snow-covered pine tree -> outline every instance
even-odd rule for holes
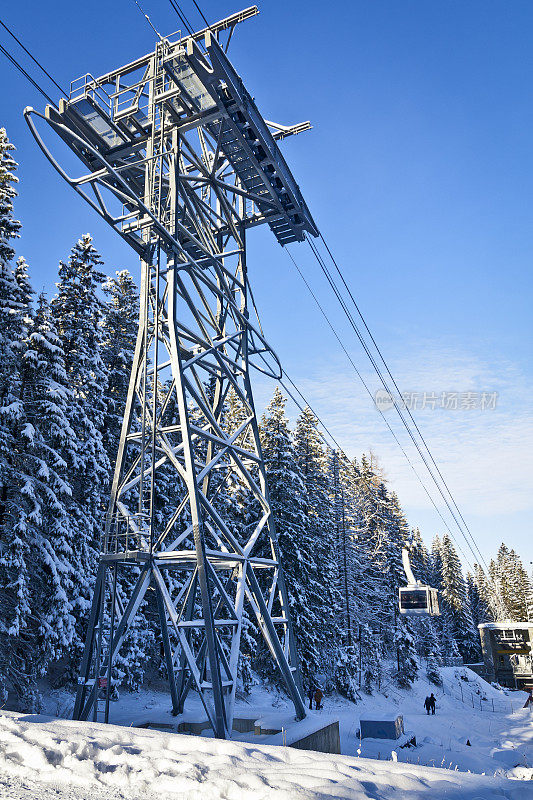
[[[405,583],[405,576],[401,556],[402,548],[409,538],[410,531],[397,497],[395,493],[388,494],[384,485],[381,486],[384,499],[388,497],[388,503],[386,509],[387,522],[386,527],[385,569],[386,579],[384,585],[387,591],[387,595],[393,608],[394,630],[394,645],[396,650],[397,668],[395,676],[398,683],[401,687],[408,688],[416,678],[418,671],[416,656],[415,640],[408,619],[398,613],[398,597],[399,587]]]
[[[410,560],[414,575],[419,580],[424,584],[431,585],[432,574],[431,573],[431,563],[430,556],[423,540],[419,528],[412,529],[410,540]]]
[[[528,601],[531,591],[531,587],[528,574],[524,567],[521,558],[512,548],[509,552],[509,562],[507,574],[507,582],[509,586],[509,602],[512,618],[516,621],[523,621],[528,619]]]
[[[528,599],[531,589],[528,575],[518,554],[512,548],[509,553],[508,584],[509,584],[510,606],[512,617],[515,621],[523,621],[528,619]]]
[[[426,676],[429,681],[437,686],[442,686],[442,676],[440,672],[439,667],[438,661],[436,657],[433,653],[430,653],[427,658]]]
[[[358,479],[358,470],[356,465],[351,463],[344,453],[332,450],[329,459],[329,490],[336,536],[337,580],[337,588],[340,601],[337,617],[341,638],[341,645],[339,649],[336,682],[338,691],[353,700],[357,696],[359,672],[359,631],[361,606],[357,591],[361,576],[363,566],[357,556],[357,538],[359,522],[355,500],[356,494],[355,486]]]
[[[386,517],[381,478],[374,471],[371,461],[364,454],[358,466],[359,476],[354,487],[358,530],[356,536],[356,557],[364,567],[357,586],[359,602],[359,638],[360,658],[363,675],[363,685],[366,691],[371,691],[373,684],[380,685],[381,662],[386,653],[386,648],[392,649],[392,636],[390,632],[394,630],[394,611],[389,598],[384,599],[386,592],[383,567],[386,550]]]
[[[15,254],[12,241],[19,237],[21,225],[13,216],[13,200],[17,193],[15,189],[18,179],[15,174],[17,164],[12,155],[15,148],[9,141],[5,129],[0,127],[0,354],[0,433],[0,525],[5,518],[8,488],[11,478],[11,454],[13,450],[13,436],[21,410],[18,399],[20,378],[19,371],[20,359],[25,331],[24,320],[27,309],[21,299],[19,287],[14,274],[12,264]]]
[[[110,465],[103,444],[103,431],[106,408],[105,403],[105,393],[108,383],[106,369],[102,359],[104,336],[102,324],[104,309],[98,293],[106,276],[98,269],[102,264],[100,257],[93,245],[91,235],[85,234],[74,246],[67,262],[60,262],[59,269],[58,293],[50,302],[65,355],[66,370],[74,395],[72,422],[79,445],[77,460],[73,467],[72,478],[74,497],[85,510],[91,521],[89,542],[93,545],[98,541],[101,528],[101,517],[109,479]]]
[[[288,593],[293,625],[303,678],[306,683],[312,681],[321,668],[321,656],[319,648],[319,632],[317,628],[321,624],[309,599],[309,587],[314,579],[312,542],[309,538],[307,529],[305,488],[285,411],[286,400],[277,387],[261,423],[261,438],[272,512],[274,518]],[[265,672],[265,660],[260,657],[264,650],[262,644],[255,662],[259,670]],[[266,671],[270,670],[270,659],[266,659]]]
[[[8,490],[8,516],[11,522],[10,531],[2,531],[2,624],[6,626],[8,637],[1,650],[7,662],[3,673],[18,695],[19,708],[34,711],[37,707],[36,680],[45,673],[50,662],[62,655],[72,640],[73,620],[69,596],[75,571],[69,539],[71,535],[67,507],[71,495],[67,474],[67,465],[62,455],[72,444],[72,434],[66,414],[70,397],[67,388],[61,350],[44,296],[40,298],[36,318],[30,317],[28,304],[32,294],[25,262],[20,258],[14,273],[18,301],[25,309],[23,324],[25,335],[17,368],[19,409],[17,423],[12,432],[11,472]]]
[[[127,394],[137,335],[139,311],[139,293],[133,278],[127,270],[116,271],[116,276],[108,278],[103,287],[107,300],[103,312],[103,324],[102,359],[107,377],[107,384],[105,394],[105,414],[103,426],[103,441],[111,466],[115,463]]]
[[[382,482],[373,470],[370,462],[363,453],[359,467],[360,477],[357,487],[357,501],[360,525],[359,529],[358,542],[360,551],[364,553],[368,569],[365,585],[365,589],[367,600],[367,621],[373,630],[382,629],[382,602],[383,598],[381,562],[384,558],[386,533],[385,529],[386,521],[383,494],[381,490]]]
[[[468,599],[465,581],[462,572],[461,564],[450,537],[446,533],[442,539],[440,547],[441,571],[441,584],[440,588],[444,611],[445,622],[448,626],[449,633],[455,641],[462,657],[468,661],[476,661],[479,655],[479,642],[477,630],[474,625]]]
[[[28,658],[32,665],[34,678],[44,674],[50,662],[59,659],[70,647],[74,636],[73,589],[80,579],[72,545],[75,538],[69,513],[72,493],[69,481],[68,463],[75,459],[77,447],[69,419],[69,408],[72,396],[65,370],[63,352],[45,296],[40,294],[36,315],[25,347],[22,366],[22,397],[24,413],[19,425],[18,454],[23,483],[19,511],[19,524],[24,527],[32,555],[31,614],[26,630],[30,647]]]
[[[321,664],[320,672],[332,686],[335,682],[338,665],[342,657],[340,650],[342,644],[338,618],[340,599],[338,590],[336,554],[336,531],[334,515],[330,499],[330,490],[326,457],[317,428],[318,420],[309,408],[305,408],[297,420],[294,438],[296,456],[304,484],[306,537],[310,545],[310,558],[308,581],[306,586],[307,596],[316,619],[317,646],[320,652]]]
[[[103,441],[103,429],[106,410],[105,395],[108,379],[102,357],[104,334],[102,326],[103,306],[98,293],[105,277],[99,269],[102,263],[89,234],[85,234],[74,246],[67,262],[60,262],[59,270],[58,292],[51,302],[52,311],[65,356],[65,366],[73,397],[70,407],[69,419],[78,447],[69,468],[73,497],[71,508],[72,527],[75,534],[72,543],[81,583],[74,590],[77,624],[76,648],[72,651],[73,671],[77,670],[76,661],[81,654],[82,640],[86,624],[85,616],[90,604],[109,483],[110,465]]]
[[[458,647],[453,636],[450,617],[445,612],[445,604],[441,593],[442,587],[442,571],[441,540],[439,536],[435,534],[432,544],[429,563],[430,567],[431,585],[439,590],[439,603],[441,616],[432,620],[438,637],[440,647],[442,664],[447,664],[447,659],[454,658],[461,658]]]
[[[530,589],[528,576],[519,557],[514,550],[510,549],[502,542],[498,551],[496,561],[492,560],[489,566],[489,572],[493,589],[492,610],[495,617],[500,620],[520,621],[528,619],[527,614],[528,596]]]
[[[441,540],[439,536],[435,535],[432,542],[429,565],[430,569],[430,582],[433,587],[440,587],[442,580],[442,568],[441,545]]]
[[[15,174],[17,164],[12,155],[15,148],[9,141],[5,129],[0,128],[0,402],[0,687],[0,701],[5,701],[9,684],[21,694],[32,681],[28,673],[27,652],[21,640],[31,612],[31,574],[30,553],[26,533],[19,519],[20,492],[23,485],[17,443],[24,412],[21,396],[21,370],[24,341],[28,331],[29,291],[25,292],[20,268],[17,274],[12,265],[14,254],[13,241],[18,238],[21,225],[13,216],[13,200],[16,196],[15,184],[19,181]]]
[[[467,572],[467,591],[473,620],[476,627],[480,624],[487,622],[493,621],[489,600],[490,594],[485,574],[481,567],[477,564],[474,564],[474,574]]]

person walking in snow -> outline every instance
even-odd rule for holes
[[[426,696],[424,703],[424,707],[426,710],[428,716],[430,713],[431,704],[431,700],[429,696]]]
[[[432,715],[435,715],[436,705],[436,699],[433,693],[431,693],[431,695],[429,699],[430,706]]]
[[[309,702],[309,709],[312,710],[312,706],[313,700],[315,696],[315,691],[316,691],[314,686],[311,682],[307,695]]]
[[[322,708],[322,704],[323,694],[320,688],[317,687],[314,696],[316,706],[316,710],[321,710]]]

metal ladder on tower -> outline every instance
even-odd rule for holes
[[[113,574],[107,573],[106,580],[101,581],[100,590],[100,600],[98,621],[94,629],[96,641],[96,646],[93,650],[91,661],[86,671],[86,676],[78,678],[78,685],[82,685],[90,693],[95,692],[95,700],[93,710],[93,721],[108,721],[109,713],[109,704],[112,687],[112,682],[109,667],[109,658],[116,629],[117,618],[122,616],[124,609],[117,592],[117,585],[114,569]]]

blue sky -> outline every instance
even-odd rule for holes
[[[498,391],[496,410],[420,410],[415,416],[481,549],[488,560],[502,540],[519,551],[526,562],[533,560],[532,300],[533,202],[532,3],[515,1],[385,0],[325,3],[269,0],[256,18],[239,26],[232,42],[231,57],[266,118],[285,124],[310,119],[314,130],[284,142],[283,149],[318,224],[333,249],[403,392]],[[372,449],[392,487],[396,489],[411,524],[419,524],[427,541],[445,529],[319,314],[286,255],[267,230],[256,229],[249,235],[249,268],[266,333],[284,365],[351,456]],[[126,267],[137,275],[136,257],[56,175],[35,146],[21,117],[26,104],[42,109],[43,99],[2,59],[0,71],[1,122],[17,146],[21,182],[16,214],[24,226],[19,251],[30,263],[34,285],[52,292],[58,262],[82,233],[90,230],[110,272]],[[40,3],[28,0],[11,6],[1,15],[63,86],[86,71],[96,75],[152,49],[154,36],[132,0]],[[354,359],[374,390],[378,385],[304,246],[292,245],[292,251],[349,344]],[[144,0],[143,5],[162,34],[179,27],[168,0]],[[239,9],[241,5],[203,0],[201,6],[211,22]],[[263,409],[274,387],[259,378],[256,383],[258,406]],[[429,482],[391,411],[388,417],[429,487]],[[201,23],[191,0],[183,0],[183,7],[199,28]],[[16,45],[2,31],[0,41],[14,50]]]

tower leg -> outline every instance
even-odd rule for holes
[[[184,709],[180,706],[178,693],[176,687],[175,672],[172,651],[169,638],[166,613],[161,591],[157,583],[155,587],[161,630],[164,651],[172,704],[172,713],[175,715],[179,714]]]
[[[112,665],[129,627],[143,599],[150,582],[151,572],[149,567],[144,567],[133,589],[130,599],[118,624],[113,638],[109,637],[104,657],[100,665],[93,659],[95,644],[96,624],[89,626],[84,654],[82,662],[82,668],[88,677],[79,687],[73,717],[74,719],[87,720],[91,712],[97,705],[98,699],[98,678],[106,676],[109,658]],[[106,566],[105,562],[100,564],[97,581],[100,576],[100,592],[95,591],[91,613],[91,618],[100,611],[100,604],[103,600],[103,584]],[[93,667],[91,676],[91,661]]]
[[[84,705],[89,686],[91,668],[91,664],[95,643],[98,621],[100,617],[100,611],[105,580],[106,564],[101,562],[98,568],[95,586],[91,608],[83,654],[81,664],[73,715],[73,719],[81,719],[81,711]]]

